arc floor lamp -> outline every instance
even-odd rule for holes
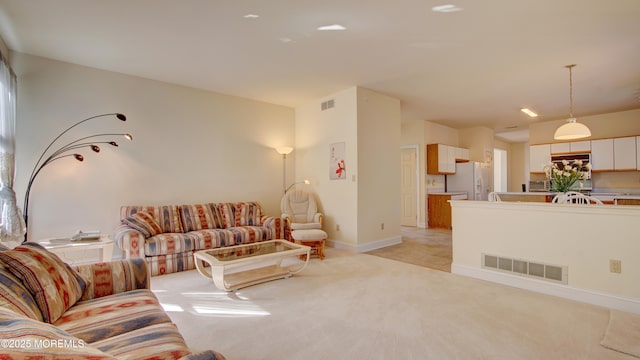
[[[31,189],[36,178],[43,168],[57,160],[68,157],[72,157],[81,162],[84,160],[84,156],[74,151],[89,147],[94,153],[99,153],[101,149],[97,144],[106,144],[116,147],[119,145],[114,141],[90,141],[92,138],[98,140],[103,137],[110,136],[123,136],[130,141],[134,138],[129,133],[105,133],[92,135],[79,138],[73,141],[61,146],[55,150],[51,150],[55,143],[66,133],[75,127],[83,123],[93,119],[113,116],[122,121],[127,121],[126,115],[119,113],[108,113],[90,117],[80,121],[67,128],[49,143],[36,162],[29,178],[24,200],[23,216],[27,230],[23,241],[27,241],[28,231],[29,225],[28,221],[30,193]]]

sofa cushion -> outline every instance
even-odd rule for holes
[[[262,211],[260,205],[256,202],[240,202],[235,204],[235,226],[256,226],[260,225],[260,220],[262,216]]]
[[[233,234],[233,243],[229,245],[245,244],[263,241],[270,239],[270,230],[267,228],[259,226],[240,226],[227,229],[229,231]]]
[[[10,270],[1,265],[0,266],[0,307],[10,309],[13,311],[39,321],[42,321],[42,315],[38,306],[35,300],[27,288],[25,288],[21,280],[11,273]]]
[[[154,219],[153,215],[143,211],[141,211],[130,216],[123,218],[121,222],[136,230],[142,233],[146,238],[162,233],[162,229],[159,223]]]
[[[207,204],[183,205],[179,207],[179,210],[182,222],[182,227],[185,232],[194,231],[205,229],[210,229],[223,228],[223,224],[220,212],[216,203],[209,203]]]
[[[145,256],[153,256],[169,254],[187,252],[195,249],[195,242],[190,231],[189,233],[164,233],[153,236],[145,240]]]
[[[20,279],[33,296],[42,314],[43,321],[52,323],[79,300],[85,290],[87,282],[80,274],[74,271],[58,257],[37,243],[26,243],[11,250],[0,252],[0,259],[13,274]]]
[[[120,218],[124,219],[131,216],[136,213],[141,212],[146,212],[153,215],[154,218],[160,226],[163,233],[180,233],[184,232],[180,218],[180,215],[177,206],[173,205],[168,205],[166,206],[122,206],[121,211]]]
[[[93,359],[117,359],[112,356],[103,352],[66,332],[50,324],[24,317],[0,306],[0,337],[3,341],[1,350],[3,359]]]
[[[161,323],[134,330],[123,334],[98,341],[90,345],[112,355],[120,359],[133,359],[137,360],[148,359],[160,360],[167,359],[178,359],[183,356],[190,354],[190,350],[187,348],[184,340],[177,328],[173,323]]]
[[[218,203],[217,206],[219,210],[221,216],[223,228],[228,228],[236,226],[235,213],[235,205],[232,203]]]
[[[89,343],[127,333],[140,328],[155,324],[172,322],[151,290],[145,289],[140,289],[85,301],[80,301],[55,322],[54,325]]]

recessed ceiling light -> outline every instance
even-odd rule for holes
[[[538,114],[527,108],[522,108],[521,111],[526,114],[530,117],[534,118],[538,116]]]
[[[338,24],[332,24],[334,25],[330,25],[322,26],[318,27],[317,30],[322,31],[337,31],[346,30],[346,27],[343,26]]]
[[[244,18],[249,19],[255,19],[260,17],[259,15],[255,14],[247,14],[243,16]]]
[[[457,6],[452,4],[447,4],[443,5],[440,5],[432,7],[432,11],[437,12],[445,13],[461,11],[463,8]]]

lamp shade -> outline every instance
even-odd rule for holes
[[[587,126],[581,123],[576,122],[576,118],[571,118],[568,122],[564,124],[557,129],[554,134],[554,140],[569,140],[585,138],[591,136],[591,132]]]
[[[277,147],[276,150],[279,154],[283,155],[287,155],[293,151],[293,148],[288,146],[280,146],[282,147]]]

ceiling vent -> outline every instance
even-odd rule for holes
[[[482,254],[482,267],[488,269],[520,275],[563,284],[568,284],[568,270],[567,266],[553,265],[519,259],[515,259],[486,254]]]
[[[329,109],[334,108],[335,104],[335,103],[334,99],[332,99],[321,103],[321,110],[324,111]]]

